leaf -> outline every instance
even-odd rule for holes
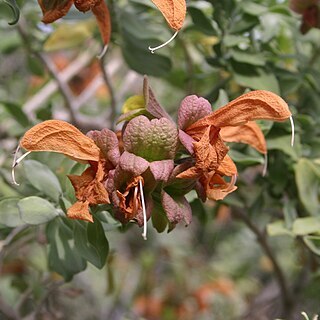
[[[16,2],[16,0],[3,0],[3,2],[9,6],[12,11],[15,19],[10,22],[8,22],[9,25],[13,25],[17,23],[19,20],[20,14],[20,10]]]
[[[320,256],[320,236],[304,236],[303,239],[304,242],[312,252],[319,256]],[[316,317],[315,319],[317,319]]]
[[[79,161],[98,161],[99,159],[100,149],[95,145],[94,141],[83,134],[76,128],[70,124],[66,122],[58,120],[48,120],[37,125],[28,130],[20,141],[20,145],[25,149],[29,151],[48,151],[62,153],[74,160]]]
[[[289,230],[286,228],[285,223],[283,220],[277,220],[267,225],[267,232],[269,236],[277,236],[288,235],[293,236],[293,233]]]
[[[49,268],[63,276],[66,281],[72,280],[73,276],[81,271],[85,270],[87,265],[86,261],[83,259],[76,248],[73,237],[72,224],[62,219],[55,219],[49,223],[46,230],[47,238],[49,243],[48,262]]]
[[[94,223],[83,223],[78,221],[74,225],[74,237],[75,245],[79,253],[83,258],[87,260],[95,266],[100,269],[105,265],[106,260],[109,250],[109,245],[102,226],[100,222],[96,218]]]
[[[320,205],[319,200],[319,190],[320,180],[318,168],[308,159],[303,158],[298,161],[294,168],[295,172],[295,178],[298,190],[299,197],[301,202],[304,206],[308,213],[315,216],[319,214],[319,209]]]
[[[291,146],[290,143],[291,139],[291,135],[284,135],[286,136],[282,136],[273,138],[267,140],[268,149],[271,150],[279,150],[283,152],[292,158],[292,159],[297,161],[299,157],[300,152],[299,147],[300,146],[297,140],[294,145],[295,146]]]
[[[52,204],[46,200],[35,196],[31,196],[23,199],[18,202],[18,206],[21,218],[25,223],[32,225],[37,225],[48,222],[57,217],[58,213]]]
[[[261,53],[251,53],[243,51],[237,50],[231,50],[231,55],[234,60],[241,63],[245,63],[256,66],[263,66],[267,63],[266,62],[264,55]]]
[[[198,8],[194,6],[188,6],[188,13],[189,13],[191,17],[193,22],[197,28],[198,29],[203,33],[207,35],[217,35],[217,32],[213,25],[211,20],[205,15],[203,11]]]
[[[8,199],[4,199],[0,201],[0,224],[2,224],[8,227],[12,227],[12,228],[20,226],[25,224],[25,222],[21,220],[20,214],[18,206],[19,198],[10,198]]]
[[[180,30],[183,25],[185,19],[186,13],[186,1],[184,0],[152,0],[152,2],[156,5],[163,15],[172,29],[176,30]]]
[[[28,127],[30,123],[30,122],[27,116],[22,109],[18,104],[6,101],[0,100],[0,105],[1,105],[5,108],[8,113],[10,113],[19,124],[24,127]]]
[[[80,45],[84,43],[84,41],[91,37],[94,29],[95,25],[92,20],[87,21],[70,24],[68,23],[59,24],[53,33],[52,32],[45,42],[43,47],[45,51],[51,51],[72,48]]]
[[[299,218],[294,221],[292,227],[292,231],[295,235],[300,236],[307,235],[313,233],[320,232],[320,217],[305,217],[303,218]]]
[[[143,96],[141,95],[135,95],[130,97],[124,102],[124,103],[122,107],[122,113],[126,113],[130,111],[137,110],[139,110],[145,108],[145,100]]]
[[[54,173],[45,165],[37,161],[33,160],[25,160],[23,163],[25,171],[25,174],[27,178],[32,185],[34,187],[41,192],[49,197],[56,202],[58,202],[59,198],[62,193],[62,190],[58,179]]]

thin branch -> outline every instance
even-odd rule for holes
[[[284,312],[288,313],[292,307],[292,298],[288,288],[287,282],[284,273],[279,264],[268,242],[266,237],[266,233],[260,230],[251,220],[245,213],[238,209],[234,209],[232,212],[233,215],[240,220],[245,223],[248,228],[254,233],[261,247],[270,260],[273,266],[275,276],[277,280],[280,290],[283,304]]]
[[[114,129],[114,124],[116,119],[117,113],[117,103],[115,93],[113,87],[109,78],[109,75],[105,66],[105,64],[106,56],[109,54],[105,54],[99,61],[99,63],[102,74],[103,79],[105,84],[108,89],[110,97],[110,103],[111,111],[109,120],[111,125],[111,129]]]
[[[76,115],[73,104],[74,97],[67,83],[63,82],[60,77],[59,73],[54,64],[49,57],[45,54],[41,52],[34,50],[30,44],[29,38],[26,32],[26,27],[22,24],[26,24],[21,20],[19,24],[17,25],[17,29],[28,51],[40,60],[47,69],[51,76],[56,82],[58,86],[59,90],[65,101],[65,105],[69,112],[70,118],[73,123],[77,126],[77,120]]]

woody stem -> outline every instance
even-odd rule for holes
[[[270,260],[272,264],[275,276],[278,283],[281,294],[282,301],[283,305],[283,312],[284,316],[288,316],[291,310],[292,306],[292,300],[284,273],[279,264],[268,242],[266,237],[266,233],[260,230],[243,211],[234,208],[232,212],[234,217],[244,222],[247,227],[256,235],[257,240],[264,252]]]

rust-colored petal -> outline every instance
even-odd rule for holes
[[[93,218],[89,211],[89,203],[88,201],[80,202],[82,201],[78,201],[70,207],[67,212],[67,216],[72,219],[77,219],[86,221],[91,222],[93,222]]]
[[[180,30],[183,25],[185,19],[186,11],[186,1],[184,0],[152,0],[152,1],[158,8],[161,12],[172,29],[176,30]]]
[[[255,90],[247,93],[232,101],[223,107],[217,110],[211,114],[199,120],[187,128],[186,132],[193,137],[200,132],[204,132],[205,128],[210,125],[213,125],[217,127],[236,126],[242,125],[250,121],[261,119],[279,121],[283,121],[287,119],[291,116],[291,113],[286,102],[280,97],[272,92],[261,90]]]
[[[232,178],[230,182],[226,182],[219,174],[212,174],[207,180],[206,193],[208,198],[212,200],[221,200],[225,198],[225,196],[226,196],[236,190],[237,188],[234,184],[234,178]]]
[[[43,16],[42,21],[45,23],[51,23],[64,16],[67,14],[74,1],[75,0],[38,0],[38,2],[42,10]]]
[[[250,121],[245,124],[241,126],[235,127],[229,126],[221,128],[220,134],[224,142],[232,142],[243,143],[248,144],[259,152],[263,154],[267,154],[267,148],[265,139],[263,134],[259,126],[254,122]]]
[[[58,120],[48,120],[36,125],[26,132],[20,142],[21,147],[29,151],[48,151],[61,153],[75,160],[80,162],[95,161],[99,161],[100,154],[100,150],[93,140],[86,136],[73,126],[66,122]]]
[[[104,0],[100,0],[95,2],[97,3],[91,8],[92,12],[95,16],[99,27],[100,32],[104,45],[106,45],[109,43],[111,34],[111,22],[109,10]]]
[[[74,0],[74,4],[77,9],[82,12],[86,12],[88,11],[97,4],[100,0]]]
[[[217,170],[218,173],[223,176],[236,176],[237,174],[237,168],[235,164],[231,158],[230,158],[227,154],[221,162]]]
[[[107,203],[110,203],[109,196],[104,184],[107,174],[104,170],[104,164],[101,160],[100,162],[91,164],[91,166],[84,171],[81,176],[73,175],[68,175],[68,179],[69,178],[75,190],[76,198],[80,201],[87,201],[91,205]]]

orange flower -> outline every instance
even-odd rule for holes
[[[114,168],[119,154],[116,134],[106,128],[100,132],[96,131],[89,133],[92,137],[91,138],[81,133],[77,128],[66,122],[58,120],[48,120],[33,127],[27,131],[20,142],[20,146],[30,152],[43,151],[48,151],[61,153],[78,162],[82,163],[86,163],[90,165],[80,176],[72,175],[68,176],[75,190],[76,197],[78,201],[69,208],[67,214],[69,218],[75,219],[79,219],[93,222],[93,218],[89,211],[89,206],[99,204],[110,203],[108,194],[104,185],[109,171]]]
[[[199,179],[198,189],[203,188],[206,196],[202,197],[203,201],[207,197],[214,200],[220,200],[236,189],[235,185],[237,170],[235,165],[229,156],[227,156],[228,148],[224,142],[240,142],[249,144],[263,154],[267,152],[265,139],[259,127],[252,120],[265,119],[277,121],[283,121],[291,117],[291,114],[286,103],[279,96],[267,91],[259,90],[247,93],[232,101],[225,106],[213,112],[208,111],[208,102],[204,102],[202,97],[197,100],[194,96],[188,97],[190,101],[182,103],[180,120],[180,127],[184,128],[185,119],[196,115],[195,122],[188,125],[180,135],[180,139],[187,149],[194,155],[195,161],[194,165],[185,171],[179,174],[176,178]],[[188,104],[192,104],[191,116],[186,112]],[[202,110],[206,110],[203,116],[197,107],[197,103],[202,106]],[[223,179],[224,176],[230,177],[228,182]],[[188,140],[188,135],[193,140]],[[203,192],[198,190],[201,195]]]
[[[105,46],[109,43],[111,31],[111,24],[109,11],[107,6],[104,0],[45,0],[37,0],[43,12],[43,16],[42,21],[45,23],[51,23],[66,15],[71,7],[73,3],[79,11],[84,12],[91,10],[94,15],[95,15],[99,28],[104,44]]]

